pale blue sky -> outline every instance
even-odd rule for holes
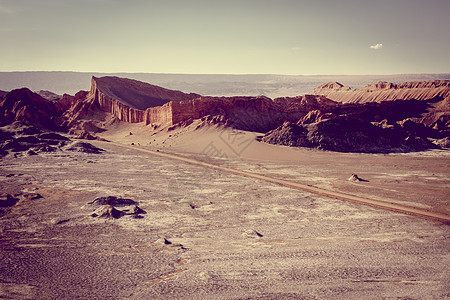
[[[256,74],[376,74],[425,73],[450,73],[450,0],[317,0],[313,1],[299,0],[125,0],[0,0],[0,71],[59,70],[98,72],[200,73]]]

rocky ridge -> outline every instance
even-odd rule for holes
[[[286,122],[280,127],[265,134],[262,139],[263,142],[288,146],[313,148],[331,151],[346,152],[383,153],[421,151],[437,147],[427,139],[427,137],[408,130],[405,126],[395,126],[387,128],[380,127],[361,119],[350,117],[339,117],[341,118],[327,119],[310,124],[294,123]]]
[[[91,89],[89,93],[81,95],[85,98],[77,99],[64,95],[61,100],[73,104],[64,113],[67,128],[80,127],[79,123],[86,119],[105,118],[105,112],[120,121],[132,123],[143,123],[149,125],[166,127],[211,115],[224,115],[228,120],[230,125],[240,129],[264,132],[281,124],[286,120],[295,120],[306,114],[311,109],[317,109],[328,110],[335,102],[320,96],[302,96],[290,98],[278,98],[274,100],[263,96],[255,97],[206,97],[195,94],[185,94],[177,91],[173,91],[130,80],[119,79],[114,77],[110,78],[97,78],[93,77]],[[135,95],[145,93],[150,96],[136,100]],[[165,103],[160,106],[154,106],[156,103]],[[134,92],[130,92],[131,87],[135,88]],[[143,86],[143,91],[138,90]]]
[[[26,88],[12,91],[6,94],[0,102],[0,125],[4,126],[16,122],[26,122],[41,129],[66,132],[82,139],[99,139],[96,134],[106,130],[109,124],[116,122],[143,123],[159,129],[173,130],[179,127],[187,126],[197,119],[205,120],[207,126],[230,126],[236,129],[265,133],[263,142],[293,146],[309,147],[337,151],[363,152],[418,151],[434,147],[429,141],[433,140],[436,145],[447,145],[444,139],[450,136],[450,81],[433,81],[396,84],[381,82],[355,91],[336,82],[326,83],[315,89],[315,95],[309,95],[271,99],[263,96],[207,97],[195,94],[187,94],[128,79],[114,77],[92,78],[90,91],[80,91],[73,96],[65,94],[57,101],[46,99]],[[344,102],[338,102],[334,99],[344,99]]]
[[[345,103],[357,103],[378,102],[398,100],[427,100],[438,99],[442,100],[449,97],[450,93],[450,81],[446,80],[429,80],[431,81],[419,82],[408,82],[400,84],[389,83],[381,81],[375,84],[372,84],[360,89],[352,89],[348,87],[343,87],[342,83],[330,82],[322,85],[313,90],[311,93],[317,95],[323,95],[332,100]]]
[[[0,102],[0,126],[7,125],[17,121],[26,122],[44,128],[55,130],[63,130],[62,123],[63,123],[59,109],[57,105],[26,88],[23,88],[14,90],[6,94]]]

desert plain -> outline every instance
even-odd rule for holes
[[[1,219],[1,271],[0,296],[7,299],[345,299],[447,299],[450,295],[449,268],[449,228],[446,223],[336,199],[161,156],[165,153],[184,157],[198,161],[374,199],[398,203],[448,215],[450,154],[443,150],[389,154],[343,153],[270,145],[251,139],[256,134],[232,129],[203,128],[201,132],[184,129],[173,132],[162,131],[149,138],[148,127],[141,124],[120,124],[100,135],[111,142],[88,141],[104,151],[99,154],[65,151],[5,158],[0,161],[1,190],[21,199]],[[117,207],[128,214],[117,219],[93,217],[95,198],[113,196],[134,200],[145,213],[138,215],[131,213],[133,206]],[[347,180],[355,173],[364,181]]]

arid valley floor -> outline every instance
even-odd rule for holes
[[[446,79],[399,83],[379,82],[355,89],[337,82],[324,83],[306,95],[271,99],[265,96],[205,96],[173,90],[126,78],[92,76],[90,90],[61,95],[46,91],[34,92],[26,87],[0,93],[0,298],[9,299],[450,299],[450,81]]]
[[[88,141],[105,150],[102,154],[62,151],[33,156],[5,157],[0,162],[0,186],[4,193],[29,195],[40,194],[42,198],[24,196],[0,219],[1,237],[1,269],[0,298],[11,299],[372,299],[448,299],[450,295],[450,227],[441,222],[330,198],[167,158],[138,150],[143,149],[175,154],[210,163],[375,199],[396,202],[446,214],[449,210],[450,173],[450,155],[448,151],[436,150],[406,154],[348,154],[261,144],[255,140],[239,151],[224,150],[225,156],[212,156],[202,150],[221,136],[221,132],[204,130],[201,140],[193,140],[188,135],[172,145],[168,132],[145,140],[145,129],[143,125],[127,126],[103,135],[113,142]],[[130,214],[117,219],[103,219],[91,216],[95,208],[89,203],[98,197],[117,196],[135,200],[146,213],[137,218]],[[353,173],[368,181],[353,182],[348,180]],[[230,129],[226,135],[242,134]]]

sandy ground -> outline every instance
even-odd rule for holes
[[[450,295],[449,267],[450,227],[442,223],[324,197],[269,183],[122,148],[111,143],[92,142],[106,150],[103,154],[60,152],[0,160],[0,186],[3,193],[38,192],[43,199],[21,199],[0,221],[0,297],[16,299],[347,299],[447,299]],[[155,134],[138,125],[120,127],[108,132],[103,136],[121,143],[176,153],[226,166],[366,196],[383,198],[448,213],[449,180],[448,153],[436,151],[413,154],[378,155],[358,154],[340,154],[267,145],[244,139],[254,134],[205,129],[195,132],[185,129]],[[108,220],[90,217],[94,208],[87,204],[97,197],[110,195],[127,197],[139,202],[139,206],[147,212],[141,220],[128,215],[116,220]],[[353,172],[369,181],[355,183],[347,180]]]
[[[200,124],[197,122],[186,128],[180,128],[173,131],[162,130],[153,131],[148,127],[138,124],[122,124],[102,135],[109,140],[127,145],[134,145],[143,148],[177,154],[227,167],[310,185],[329,190],[342,192],[378,200],[393,202],[450,215],[450,150],[435,150],[415,153],[377,154],[340,153],[274,145],[259,142],[254,139],[262,134],[235,130],[206,127],[197,128]],[[359,182],[352,182],[348,180],[354,174],[367,181]]]

